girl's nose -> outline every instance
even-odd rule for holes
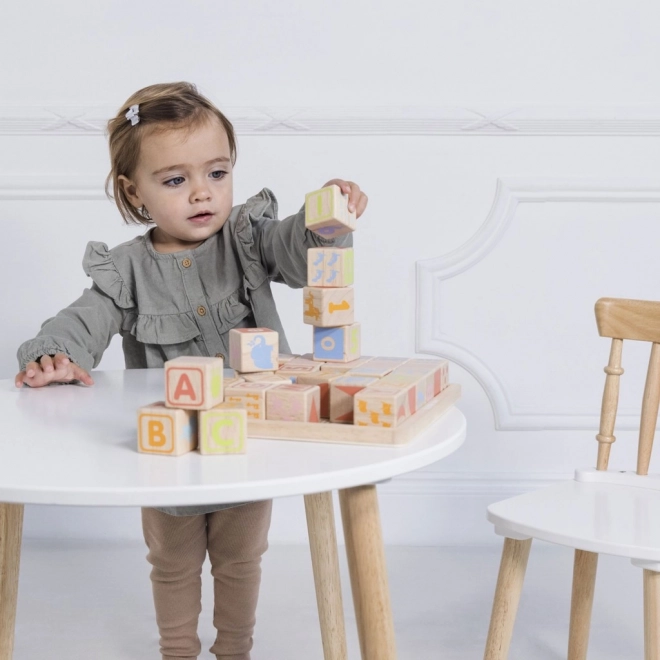
[[[210,191],[208,185],[204,182],[196,182],[191,193],[191,201],[196,202],[210,199]]]

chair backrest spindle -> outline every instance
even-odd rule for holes
[[[652,345],[642,405],[637,463],[637,475],[647,475],[650,461],[658,414],[658,409],[660,401],[660,344],[654,342]]]
[[[642,405],[637,462],[637,474],[646,475],[648,471],[657,421],[660,398],[660,302],[605,298],[597,301],[595,309],[599,334],[613,339],[608,366],[604,369],[607,374],[601,413],[600,431],[597,436],[599,447],[597,469],[607,470],[610,448],[615,439],[613,432],[618,402],[619,378],[623,371],[621,364],[622,343],[624,339],[647,341],[652,343],[651,352]]]
[[[606,378],[601,410],[600,426],[599,433],[596,437],[599,443],[597,466],[597,470],[607,470],[611,444],[617,439],[613,435],[618,405],[620,376],[625,372],[621,367],[621,360],[623,340],[614,338],[612,341],[608,366],[604,368]]]

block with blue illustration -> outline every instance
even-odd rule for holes
[[[347,287],[353,285],[354,279],[354,248],[310,248],[308,252],[308,287]]]

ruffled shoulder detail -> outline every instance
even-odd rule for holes
[[[246,201],[240,208],[234,229],[234,234],[243,249],[238,251],[248,284],[253,289],[258,288],[267,278],[267,274],[261,263],[259,255],[255,244],[253,232],[261,223],[278,219],[278,204],[274,194],[271,190],[265,188]]]
[[[103,292],[110,296],[119,307],[126,309],[135,308],[135,300],[129,287],[121,276],[110,251],[105,243],[101,242],[90,241],[87,245],[83,261],[83,268],[85,272]]]

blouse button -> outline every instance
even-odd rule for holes
[[[203,306],[199,306],[197,309],[198,314],[201,316],[205,316],[207,312],[206,308]]]
[[[225,355],[221,353],[216,353],[215,356],[216,358],[220,358],[224,360],[225,359]]]
[[[181,263],[184,268],[188,268],[192,265],[192,261],[188,258],[184,258]]]

